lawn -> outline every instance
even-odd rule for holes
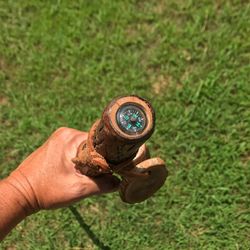
[[[0,177],[4,179],[29,154],[46,140],[57,127],[65,126],[88,131],[94,121],[99,118],[104,107],[113,98],[120,95],[136,94],[150,100],[155,109],[157,121],[155,133],[148,142],[152,155],[161,157],[166,161],[170,174],[164,186],[154,197],[140,204],[130,205],[122,202],[117,193],[83,200],[71,209],[66,208],[47,212],[42,211],[30,217],[18,225],[0,245],[0,249],[144,249],[182,249],[205,249],[250,250],[250,2],[245,0],[215,1],[154,0],[148,1],[124,0],[48,1],[22,0],[0,0]]]

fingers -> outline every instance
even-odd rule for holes
[[[90,181],[89,185],[88,186],[88,190],[90,193],[90,195],[100,194],[114,192],[118,190],[120,182],[120,180],[116,177],[110,174],[106,174],[101,176],[92,178],[89,177]]]
[[[81,140],[85,140],[87,137],[88,133],[78,130],[70,128],[62,127],[60,127],[53,133],[51,137],[54,138],[66,139],[75,138],[81,138]]]

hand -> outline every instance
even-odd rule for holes
[[[43,209],[57,208],[66,206],[74,202],[92,195],[106,193],[116,191],[119,185],[119,179],[109,174],[93,178],[88,177],[77,172],[71,159],[76,156],[77,148],[82,141],[86,139],[87,133],[68,128],[60,128],[50,136],[48,140],[39,148],[35,151],[26,159],[20,165],[6,180],[13,187],[20,193],[26,201],[27,207],[25,208],[30,213]]]

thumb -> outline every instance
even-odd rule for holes
[[[106,174],[96,177],[89,177],[89,178],[91,181],[89,187],[90,196],[91,195],[93,195],[107,193],[114,192],[118,190],[120,182],[119,178],[111,174]]]

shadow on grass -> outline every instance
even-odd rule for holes
[[[82,217],[75,207],[71,206],[69,208],[73,214],[83,230],[86,232],[89,237],[93,242],[93,243],[101,249],[104,250],[111,250],[111,248],[107,246],[105,246],[103,242],[100,241],[98,237],[94,234],[89,225],[87,225],[84,221]]]

